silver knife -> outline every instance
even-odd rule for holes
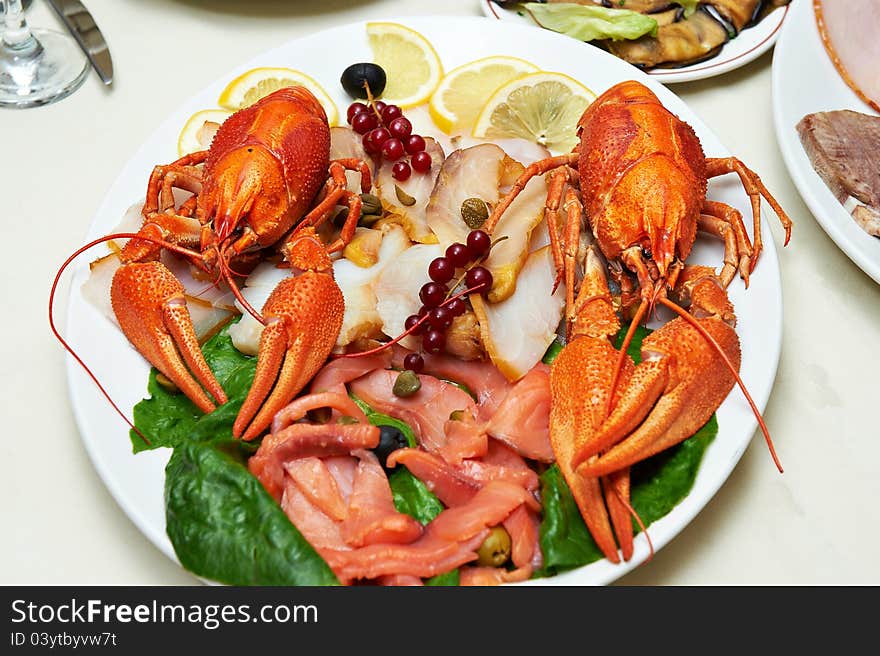
[[[112,82],[113,74],[113,66],[107,44],[101,32],[97,26],[91,14],[79,0],[47,0],[75,38],[89,59],[104,84],[108,85]]]

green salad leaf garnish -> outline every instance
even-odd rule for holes
[[[658,23],[653,17],[631,10],[573,3],[553,3],[549,4],[534,2],[521,3],[542,27],[584,41],[605,40],[633,40],[645,35],[657,36]]]
[[[333,572],[297,529],[259,481],[247,470],[237,442],[206,442],[184,441],[176,447],[166,468],[165,496],[167,533],[182,565],[191,572],[216,581],[233,585],[331,585],[339,584]]]

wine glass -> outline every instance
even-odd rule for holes
[[[75,40],[64,34],[51,30],[29,28],[24,17],[21,0],[0,0],[0,107],[21,108],[43,105],[62,99],[74,91],[83,83],[89,70],[89,62]]]

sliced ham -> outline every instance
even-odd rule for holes
[[[532,496],[519,486],[499,481],[494,481],[484,486],[466,505],[445,510],[429,523],[421,537],[409,545],[375,544],[353,550],[326,550],[321,553],[340,580],[374,579],[385,575],[405,575],[425,578],[450,571],[477,558],[476,550],[488,534],[488,529],[504,521],[515,509],[524,504],[533,507],[538,504]]]
[[[480,483],[473,478],[467,475],[437,455],[419,449],[405,448],[393,452],[387,459],[388,466],[392,467],[399,464],[405,466],[413,475],[424,483],[428,489],[436,495],[445,506],[450,507],[463,505],[469,501],[481,487]]]
[[[845,205],[851,196],[864,205],[857,206],[854,217],[870,235],[880,236],[880,231],[872,231],[865,219],[873,214],[880,217],[880,123],[880,117],[849,110],[839,110],[809,114],[803,117],[797,125],[797,132],[813,167],[840,203]]]
[[[314,425],[305,423],[291,425],[264,438],[258,450],[248,461],[248,470],[259,479],[269,493],[277,500],[281,499],[284,474],[284,465],[293,459],[311,456],[345,455],[356,449],[372,449],[378,445],[380,434],[378,427],[367,424],[332,424]]]
[[[465,386],[475,395],[478,408],[478,419],[483,420],[487,419],[493,414],[512,387],[505,376],[490,361],[484,360],[465,361],[445,354],[422,354],[424,362],[424,373],[456,382]],[[411,351],[403,348],[396,348],[394,353],[393,364],[402,369],[403,358]]]
[[[431,452],[439,452],[448,443],[445,427],[452,413],[459,411],[476,417],[476,405],[469,395],[454,385],[424,374],[419,375],[421,386],[420,390],[411,396],[403,398],[396,396],[392,390],[399,372],[388,370],[378,370],[359,378],[351,383],[350,388],[353,393],[376,411],[398,418],[411,426],[421,447]]]
[[[473,567],[469,566],[461,569],[460,574],[460,586],[496,586],[504,583],[517,582],[529,580],[534,570],[530,567],[519,568],[514,570],[509,570],[497,567]]]
[[[521,506],[515,510],[504,520],[503,525],[511,538],[511,562],[518,568],[531,572],[541,566],[543,559],[539,541],[540,520],[536,513],[525,506]]]
[[[312,456],[289,461],[284,466],[285,471],[296,484],[307,499],[321,511],[335,521],[341,521],[345,519],[348,513],[348,505],[342,494],[334,476],[323,461],[319,458]]]
[[[330,360],[316,375],[312,380],[310,391],[314,393],[330,390],[335,390],[339,384],[346,384],[376,369],[385,369],[391,366],[391,351],[387,349],[372,355],[353,358],[335,358]]]
[[[514,385],[492,416],[486,429],[491,436],[507,444],[522,456],[543,462],[553,462],[554,456],[549,435],[550,392],[549,379],[549,366],[539,363]]]
[[[384,586],[393,586],[402,587],[407,586],[412,587],[425,585],[422,579],[416,576],[406,575],[388,575],[377,578],[377,584]]]
[[[819,32],[829,56],[843,79],[859,96],[875,110],[880,111],[880,42],[880,0],[851,0],[844,2],[837,0],[814,0],[814,6]]]
[[[363,423],[367,421],[366,416],[360,408],[344,393],[334,392],[322,392],[317,394],[311,394],[299,397],[283,408],[273,417],[272,428],[272,434],[277,433],[298,420],[304,418],[309,411],[326,407],[352,417]]]
[[[291,477],[286,477],[283,482],[283,490],[280,500],[281,507],[290,520],[316,551],[323,556],[323,552],[328,549],[336,551],[341,551],[350,549],[342,537],[342,524],[322,512],[308,499],[299,486]]]
[[[354,452],[359,462],[350,498],[348,504],[347,515],[342,527],[342,536],[347,544],[354,547],[383,543],[393,543],[406,544],[415,540],[422,534],[422,526],[417,520],[396,510],[387,477],[376,456],[372,452],[361,450]]]
[[[538,475],[523,462],[523,466],[495,464],[481,460],[466,459],[454,465],[440,456],[417,449],[401,449],[392,453],[387,460],[390,467],[400,463],[407,467],[412,474],[418,478],[447,506],[454,507],[467,503],[477,491],[492,481],[500,481],[519,486],[525,490],[533,493],[538,488],[539,482]]]

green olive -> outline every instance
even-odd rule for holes
[[[511,554],[511,539],[509,533],[501,526],[494,526],[478,550],[478,559],[477,561],[480,566],[499,567],[505,564],[508,560]]]
[[[161,373],[156,373],[156,382],[167,392],[171,394],[179,394],[181,391],[174,382]]]
[[[399,397],[408,397],[418,392],[421,386],[420,380],[417,374],[410,370],[404,370],[397,376],[392,390],[395,395]]]
[[[395,190],[396,196],[399,202],[403,205],[408,207],[413,205],[416,203],[416,199],[408,194],[399,186],[395,184]]]
[[[354,417],[346,415],[341,415],[337,420],[336,424],[347,425],[356,424],[360,422]]]
[[[484,224],[487,219],[489,214],[487,205],[482,199],[475,197],[465,199],[462,203],[460,210],[463,221],[472,229],[478,229]]]

